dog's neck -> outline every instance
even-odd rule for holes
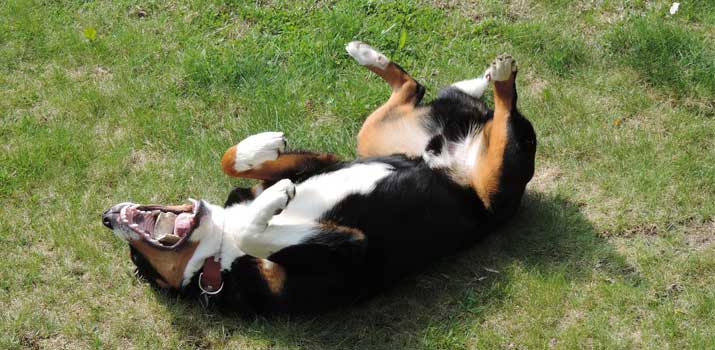
[[[186,266],[183,277],[182,286],[186,286],[191,280],[202,268],[206,259],[213,257],[218,257],[221,266],[221,270],[230,270],[232,263],[238,258],[246,254],[239,249],[235,236],[240,228],[242,214],[248,207],[241,205],[235,205],[229,208],[223,208],[204,201],[204,203],[207,213],[201,220],[200,224],[192,234],[190,240],[199,242],[198,246]]]

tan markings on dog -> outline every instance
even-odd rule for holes
[[[479,166],[474,169],[474,173],[472,179],[472,185],[487,208],[491,208],[491,198],[499,190],[502,166],[505,149],[508,141],[507,128],[513,101],[514,82],[516,74],[512,73],[510,79],[505,81],[498,81],[494,82],[494,102],[495,106],[493,119],[486,123],[483,130],[484,142],[484,147],[482,152],[477,156],[481,158],[478,161]]]
[[[378,67],[370,66],[364,66],[368,69],[374,72],[384,80],[392,87],[393,91],[399,90],[404,84],[410,81],[414,82],[414,79],[405,72],[395,65],[394,63],[390,62],[383,70]],[[414,89],[416,85],[412,87]]]
[[[388,155],[398,153],[403,153],[412,156],[419,156],[429,141],[429,136],[422,125],[424,116],[429,111],[425,108],[416,109],[410,105],[403,105],[386,112],[376,110],[366,121],[358,135],[358,154],[363,157],[372,156]],[[380,112],[383,116],[378,116]]]
[[[314,153],[290,153],[280,154],[278,159],[264,162],[259,165],[255,168],[240,172],[235,170],[234,166],[235,162],[235,145],[226,151],[223,156],[221,162],[223,171],[230,176],[263,180],[273,180],[280,174],[289,169],[294,169],[300,167],[300,163],[305,161],[311,158],[326,162],[338,160],[336,156],[332,154]]]
[[[149,261],[152,266],[162,277],[163,281],[159,280],[155,281],[161,286],[165,286],[167,284],[175,288],[179,288],[183,279],[184,271],[188,262],[193,255],[198,245],[198,242],[187,242],[183,244],[176,250],[166,250],[158,249],[141,240],[133,240],[129,243],[136,249]]]
[[[418,94],[418,84],[412,77],[392,63],[389,63],[384,70],[377,67],[368,66],[367,68],[377,74],[391,86],[392,90],[391,96],[386,102],[367,117],[358,135],[358,155],[363,156],[370,156],[387,155],[397,153],[404,153],[415,156],[420,154],[429,140],[421,124],[422,117],[426,110],[414,108]]]
[[[359,240],[366,238],[364,234],[360,229],[339,225],[333,222],[329,221],[324,221],[326,222],[321,222],[321,231],[339,232],[347,234],[353,237],[354,239]]]
[[[281,294],[285,283],[285,276],[286,278],[285,270],[282,266],[265,259],[258,259],[257,264],[259,272],[263,278],[271,292],[274,294]]]
[[[238,177],[238,173],[234,167],[235,163],[236,151],[236,144],[227,150],[222,157],[221,161],[221,165],[224,172],[228,175]]]

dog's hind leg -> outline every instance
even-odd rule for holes
[[[391,61],[384,55],[367,44],[357,41],[349,43],[346,47],[347,52],[360,64],[378,75],[390,85],[392,91],[388,101],[371,113],[365,121],[358,135],[358,155],[363,156],[372,156],[387,155],[395,153],[403,153],[411,155],[419,155],[429,140],[430,136],[425,126],[424,119],[427,109],[415,107],[421,100],[425,91],[424,87],[420,84],[399,66]]]
[[[527,182],[531,179],[534,169],[534,159],[536,144],[536,136],[530,123],[519,112],[516,107],[517,97],[515,81],[517,73],[516,61],[509,55],[499,55],[485,73],[485,77],[494,82],[494,107],[493,118],[486,122],[479,136],[483,139],[470,174],[471,184],[487,208],[493,212],[500,219],[509,217],[517,208]]]

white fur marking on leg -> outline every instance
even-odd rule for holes
[[[286,141],[282,132],[265,132],[250,136],[238,143],[235,150],[236,154],[235,156],[234,169],[238,172],[246,171],[252,169],[258,168],[264,162],[277,159],[280,153],[284,152],[286,145]]]
[[[347,44],[346,50],[360,65],[376,67],[380,69],[385,69],[390,62],[388,58],[380,52],[376,50],[369,45],[359,41],[354,41]]]
[[[295,196],[295,186],[291,180],[284,179],[279,181],[262,192],[250,205],[252,212],[251,218],[248,221],[252,231],[263,231],[271,218],[279,211],[285,209],[288,204]]]
[[[501,55],[497,56],[490,66],[485,72],[484,76],[494,81],[504,81],[510,78],[512,73],[517,71],[517,65],[515,60],[510,56],[506,54]]]
[[[482,96],[488,85],[489,80],[483,76],[477,78],[473,79],[460,81],[452,84],[452,88],[453,87],[473,97],[478,98]]]

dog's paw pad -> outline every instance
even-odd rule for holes
[[[516,60],[506,53],[501,55],[497,56],[485,73],[485,77],[494,81],[504,81],[510,79],[512,74],[518,70]]]
[[[386,56],[369,45],[360,41],[354,41],[346,44],[346,50],[360,65],[376,67],[384,70],[390,62]]]
[[[249,170],[258,167],[264,162],[277,159],[280,154],[285,151],[287,143],[283,132],[266,132],[250,136],[236,145],[235,153],[234,169],[239,172]]]

